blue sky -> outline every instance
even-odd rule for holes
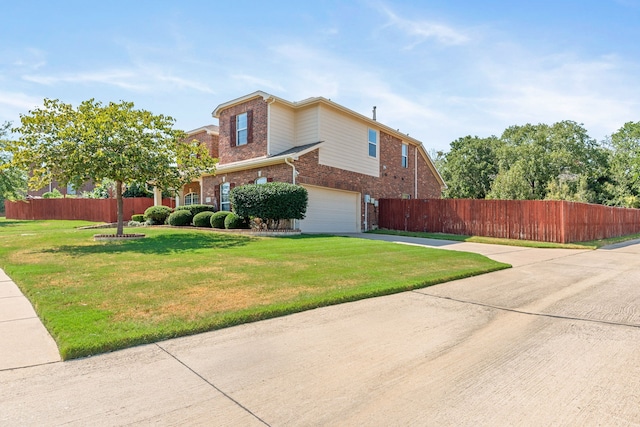
[[[0,33],[0,121],[18,122],[19,115],[42,103],[42,98],[56,98],[75,105],[89,97],[104,101],[133,101],[137,107],[174,117],[178,128],[188,130],[217,122],[210,115],[217,105],[259,89],[294,102],[313,96],[323,96],[369,117],[375,104],[379,121],[421,140],[428,150],[448,150],[450,142],[465,135],[499,135],[507,126],[573,120],[584,125],[592,137],[601,140],[629,121],[640,121],[640,0],[472,1],[436,0],[416,2],[400,1],[213,1],[36,1],[22,0],[3,3]]]

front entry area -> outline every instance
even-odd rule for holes
[[[335,233],[345,232],[352,233],[361,231],[360,218],[360,193],[339,190],[323,187],[304,185],[308,192],[308,197],[309,201],[305,219],[299,222],[299,227],[302,232]]]

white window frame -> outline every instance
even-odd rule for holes
[[[408,168],[408,145],[403,143],[402,145],[401,160],[401,164],[403,168]]]
[[[226,211],[230,211],[231,205],[229,196],[230,190],[230,183],[226,182],[221,184],[220,185],[220,210]]]
[[[255,180],[255,184],[266,184],[268,182],[267,177],[260,177]]]
[[[377,158],[378,152],[378,133],[376,130],[369,128],[368,131],[368,149],[369,157],[376,158]],[[373,155],[372,153],[373,150]]]
[[[186,206],[190,205],[199,204],[200,200],[199,193],[195,192],[190,192],[184,196],[184,205]]]
[[[236,146],[245,145],[248,143],[248,115],[246,112],[236,115]],[[240,126],[241,122],[241,118],[244,118],[244,127]]]

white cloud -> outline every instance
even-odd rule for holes
[[[191,89],[196,91],[210,94],[215,92],[209,86],[203,83],[169,74],[157,68],[147,66],[131,68],[113,69],[99,71],[76,73],[68,73],[57,75],[27,74],[22,76],[23,80],[39,84],[50,86],[61,84],[92,84],[96,83],[113,86],[136,92],[167,92],[176,89]]]
[[[15,126],[19,120],[19,115],[42,105],[43,98],[37,98],[23,93],[0,91],[0,123],[4,123],[6,121],[11,121]]]
[[[379,11],[385,15],[389,21],[385,27],[392,27],[406,34],[413,41],[405,49],[410,49],[431,39],[445,45],[460,45],[465,44],[470,41],[470,37],[462,32],[446,24],[421,20],[413,20],[401,17],[383,4],[378,4]]]

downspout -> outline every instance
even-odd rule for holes
[[[414,164],[415,162],[414,171],[414,198],[417,199],[418,197],[418,148],[416,145],[415,150],[415,155]]]
[[[292,157],[288,158],[285,158],[285,163],[290,166],[292,167],[292,182],[295,186],[296,182],[296,178],[297,172],[294,164],[289,162],[289,159],[293,160],[291,161],[296,160]]]
[[[285,163],[290,166],[291,166],[292,170],[292,182],[295,186],[296,182],[296,178],[297,172],[294,164],[292,163],[295,159],[292,157],[290,157],[291,161],[292,160],[291,164],[289,161],[289,157],[285,157]],[[296,229],[298,228],[297,220],[294,219],[293,224],[293,228]]]

